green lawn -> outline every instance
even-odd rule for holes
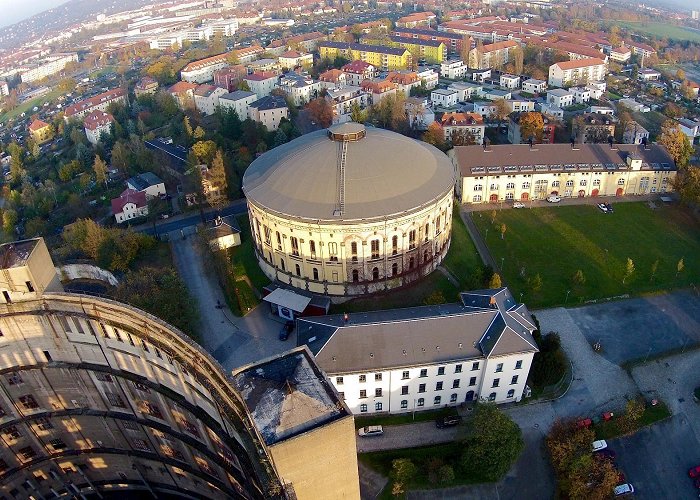
[[[643,427],[648,426],[665,419],[671,416],[671,413],[667,406],[664,402],[660,401],[656,406],[647,405],[636,429],[631,433],[635,433]],[[616,419],[605,422],[600,422],[594,425],[596,439],[613,439],[624,435],[618,427]]]
[[[473,217],[482,235],[489,229],[487,243],[497,262],[504,262],[503,274],[516,297],[522,292],[524,302],[533,307],[544,307],[567,303],[571,305],[589,300],[621,295],[645,293],[685,286],[696,282],[700,276],[700,224],[683,209],[676,206],[661,206],[656,210],[651,210],[642,202],[615,203],[613,214],[604,214],[594,206],[583,205],[497,211],[494,225],[489,212],[473,212]],[[635,272],[623,283],[627,258],[634,260]],[[587,280],[581,285],[574,285],[572,277],[579,268]],[[540,275],[543,284],[539,290],[533,290],[529,283],[536,274]],[[503,222],[506,226],[505,238],[501,240],[498,228]],[[677,264],[682,257],[686,268],[677,274]],[[656,275],[651,277],[652,266],[658,260]]]
[[[48,102],[50,103],[63,93],[57,89],[44,95],[25,102],[19,105],[15,108],[1,115],[0,116],[0,123],[4,123],[19,116],[22,112],[32,113],[33,106],[42,107],[44,102]]]
[[[664,115],[656,111],[650,111],[645,113],[637,112],[632,113],[632,117],[642,126],[649,131],[652,140],[657,137],[661,130],[661,125],[669,118]]]
[[[655,37],[673,39],[680,41],[687,41],[700,43],[700,32],[691,30],[684,27],[668,23],[656,22],[639,22],[615,20],[614,24],[639,34],[646,34]]]
[[[237,220],[241,229],[241,245],[237,247],[232,248],[231,252],[235,276],[247,275],[254,287],[260,292],[264,286],[270,284],[270,280],[262,271],[259,267],[251,235],[249,220],[247,215],[237,216]]]
[[[453,211],[451,244],[450,249],[443,262],[443,266],[449,270],[460,282],[462,289],[472,289],[480,287],[482,284],[473,282],[474,274],[474,270],[482,265],[482,262],[475,247],[459,214],[459,207],[456,205]]]

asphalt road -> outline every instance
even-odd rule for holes
[[[168,219],[156,223],[156,230],[154,231],[153,224],[145,224],[135,227],[134,230],[150,235],[159,234],[163,234],[181,230],[202,223],[202,216],[198,212],[191,215],[175,217],[173,220]],[[222,216],[241,215],[247,212],[246,199],[241,199],[233,202],[229,205],[219,210],[218,214]],[[208,222],[214,219],[218,215],[216,211],[212,210],[204,213],[204,220]]]

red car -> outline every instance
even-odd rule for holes
[[[700,465],[697,466],[692,468],[688,471],[689,478],[700,478]]]
[[[585,418],[587,419],[582,419],[577,421],[576,424],[577,428],[589,428],[592,424],[592,420],[589,418]]]

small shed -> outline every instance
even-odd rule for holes
[[[208,239],[210,247],[214,250],[222,250],[241,245],[240,232],[240,228],[234,216],[225,217],[217,216],[214,220],[208,223]]]
[[[321,296],[309,293],[304,293],[296,290],[294,291],[271,284],[263,289],[263,301],[270,304],[272,314],[286,320],[293,320],[301,316],[315,316],[328,314],[330,307],[330,299],[325,296]]]

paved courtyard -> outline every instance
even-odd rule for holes
[[[603,348],[602,354],[606,359],[619,364],[632,359],[640,359],[674,349],[681,349],[700,342],[700,301],[692,291],[679,291],[671,294],[631,299],[570,309],[569,314],[590,344],[600,340]]]

